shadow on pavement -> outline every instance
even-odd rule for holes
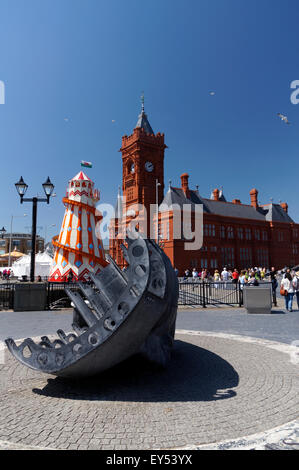
[[[207,350],[191,344],[176,340],[171,362],[166,369],[158,368],[139,356],[135,356],[96,377],[74,380],[57,377],[48,379],[45,387],[41,389],[34,388],[33,392],[40,395],[75,400],[139,402],[167,402],[190,401],[211,401],[227,399],[235,396],[236,392],[232,389],[238,385],[239,377],[235,369],[226,361],[219,356]]]
[[[285,311],[281,310],[272,310],[271,313],[271,315],[285,315],[286,313]]]

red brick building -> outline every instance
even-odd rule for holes
[[[154,134],[143,107],[132,135],[123,137],[121,150],[123,170],[122,184],[123,198],[119,192],[115,218],[111,220],[110,231],[119,234],[121,216],[125,218],[125,224],[138,216],[139,212],[138,204],[144,205],[147,210],[146,224],[148,228],[153,217],[150,213],[150,205],[159,206],[159,231],[154,231],[151,237],[157,239],[174,266],[182,274],[186,268],[207,268],[211,271],[224,266],[241,269],[254,266],[282,268],[286,265],[291,266],[299,264],[299,225],[294,222],[288,214],[288,203],[259,205],[258,200],[258,192],[255,188],[250,191],[250,204],[242,204],[240,200],[227,201],[221,189],[215,189],[210,198],[203,197],[198,190],[189,188],[188,173],[181,175],[181,187],[174,187],[170,184],[164,196],[164,152],[167,147],[164,142],[164,134]],[[192,216],[197,204],[203,207],[203,247],[199,250],[185,251],[185,239],[173,239],[173,207],[182,207],[190,204]],[[109,253],[121,267],[125,264],[120,247],[123,241],[110,238]],[[190,223],[194,224],[193,215]]]

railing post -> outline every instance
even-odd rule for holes
[[[205,284],[204,280],[201,281],[202,285],[202,295],[203,305],[202,303],[203,308],[206,308],[206,304],[205,291]]]
[[[241,284],[242,283],[238,282],[237,286],[239,293],[239,306],[241,309],[243,302],[243,292],[241,288]]]
[[[277,306],[277,302],[276,291],[277,288],[274,289],[272,282],[271,281],[272,297],[274,306]]]
[[[47,282],[47,309],[50,309],[50,282]]]

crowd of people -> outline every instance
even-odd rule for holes
[[[244,284],[248,283],[257,285],[259,281],[264,280],[267,276],[271,276],[271,281],[272,279],[271,273],[275,273],[273,277],[277,274],[274,268],[271,269],[271,271],[267,271],[266,268],[251,268],[245,269],[239,272],[237,269],[229,269],[225,266],[221,272],[217,268],[212,275],[207,269],[203,269],[198,271],[196,268],[190,269],[186,269],[184,275],[184,280],[187,280],[189,278],[200,280],[208,280],[212,282],[224,281],[225,282],[231,281],[234,283],[239,283]]]
[[[8,268],[8,269],[5,268],[2,272],[0,269],[0,280],[8,280],[13,276],[13,272],[12,270]]]
[[[186,281],[190,279],[197,281],[201,280],[215,283],[222,282],[226,283],[231,282],[234,284],[240,284],[240,288],[243,289],[245,285],[252,286],[258,286],[261,281],[267,281],[272,283],[273,296],[276,300],[276,292],[279,285],[278,279],[281,278],[280,285],[280,294],[285,298],[285,307],[286,311],[292,311],[294,298],[296,297],[298,309],[299,311],[299,271],[296,272],[288,268],[278,271],[273,267],[269,270],[260,267],[250,268],[239,271],[236,269],[229,269],[225,267],[221,270],[215,269],[213,274],[206,269],[198,270],[195,268],[185,270],[183,280]],[[178,271],[176,268],[176,272],[178,276]]]

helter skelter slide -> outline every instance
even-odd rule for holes
[[[174,338],[178,296],[178,280],[169,259],[154,241],[142,238],[137,232],[128,237],[126,241],[127,246],[122,245],[123,254],[129,266],[124,273],[110,257],[108,265],[97,275],[91,274],[92,284],[79,282],[80,293],[67,288],[66,293],[74,305],[73,322],[72,327],[74,332],[68,334],[61,330],[57,331],[58,338],[51,340],[44,335],[37,344],[31,338],[27,338],[18,347],[12,338],[6,339],[6,345],[15,358],[23,364],[33,369],[57,376],[75,378],[99,374],[137,353],[141,353],[153,362],[165,366],[170,358]]]

